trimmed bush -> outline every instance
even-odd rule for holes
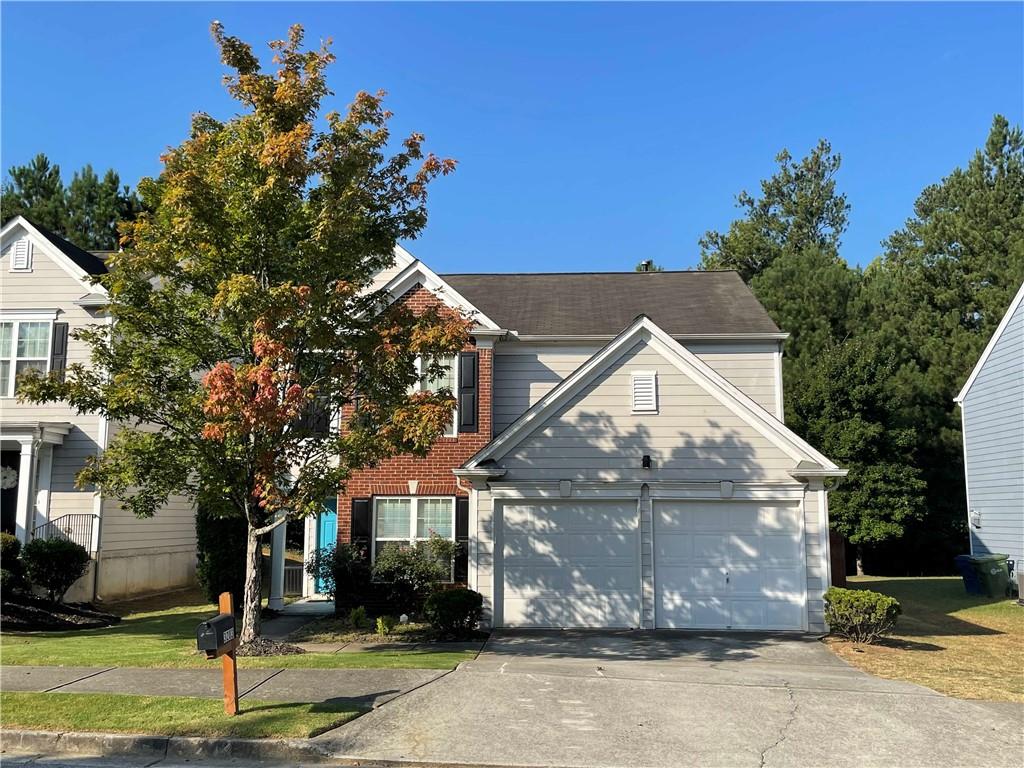
[[[241,605],[244,592],[247,537],[247,524],[244,518],[237,516],[224,516],[216,514],[208,505],[200,505],[196,512],[195,525],[197,544],[197,580],[208,601],[216,604],[221,593],[226,592],[232,593],[236,605]]]
[[[365,549],[351,543],[340,543],[323,548],[316,552],[306,566],[307,573],[323,585],[322,592],[330,596],[335,604],[335,615],[342,616],[364,604],[374,602],[374,591]]]
[[[22,557],[29,581],[34,585],[45,588],[51,601],[62,602],[64,595],[74,582],[85,574],[91,559],[86,549],[77,543],[61,538],[52,539],[34,539],[25,546]]]
[[[20,558],[21,552],[21,542],[14,536],[7,533],[0,533],[0,587],[3,591],[24,589],[26,585],[24,577],[24,566]]]
[[[857,643],[870,644],[882,636],[892,631],[901,612],[901,607],[898,601],[889,596],[868,590],[855,590],[832,587],[824,594],[825,608],[825,617],[831,632]]]
[[[348,621],[351,627],[357,629],[361,629],[367,625],[367,614],[366,610],[363,606],[359,606],[349,611]]]
[[[458,544],[438,537],[432,537],[427,542],[419,542],[413,547],[396,544],[386,545],[377,552],[373,570],[373,579],[384,584],[388,587],[390,608],[397,613],[417,615],[421,612],[425,601],[436,584],[451,579],[451,553]]]
[[[424,608],[426,618],[442,636],[463,637],[469,636],[475,629],[483,613],[483,599],[481,594],[467,588],[455,588],[436,591],[427,598]]]

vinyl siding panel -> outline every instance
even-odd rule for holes
[[[618,359],[568,405],[541,425],[500,461],[508,470],[505,481],[521,479],[540,480],[561,479],[615,481],[623,480],[756,481],[790,482],[787,472],[796,462],[730,411],[656,351],[641,342]],[[659,407],[657,414],[632,414],[630,376],[632,370],[657,370]],[[641,457],[646,453],[652,456],[653,470],[641,470]]]
[[[495,351],[493,413],[495,435],[499,434],[535,403],[600,349],[602,344],[556,345],[509,343],[497,345]],[[769,412],[775,414],[775,343],[766,344],[746,343],[689,343],[687,348]]]
[[[1005,553],[1018,562],[1018,572],[1024,561],[1024,304],[1019,304],[978,374],[962,403],[965,449],[965,467],[968,495],[968,511],[980,514],[981,527],[970,526],[971,549],[974,554]]]

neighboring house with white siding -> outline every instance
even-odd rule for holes
[[[68,600],[113,599],[187,585],[194,580],[196,561],[194,510],[184,498],[175,499],[151,519],[141,520],[91,489],[76,489],[75,477],[87,458],[102,453],[117,427],[97,414],[80,414],[65,404],[23,404],[14,397],[16,377],[23,369],[61,370],[74,363],[89,363],[89,348],[72,338],[75,329],[110,322],[103,310],[107,294],[90,279],[107,271],[103,259],[18,216],[0,229],[0,463],[8,480],[2,492],[2,528],[26,542],[37,536],[66,536],[84,545],[95,559],[89,573],[68,592]]]
[[[847,473],[784,426],[781,367],[783,334],[735,272],[492,274],[436,274],[416,260],[405,262],[383,286],[414,311],[433,305],[460,309],[475,319],[470,342],[453,362],[449,385],[458,401],[453,427],[425,457],[399,457],[353,474],[343,491],[307,529],[307,554],[336,540],[364,546],[367,558],[391,542],[413,542],[433,532],[465,543],[452,577],[483,594],[489,622],[498,627],[616,627],[824,631],[822,593],[830,586],[827,495],[830,484]]]
[[[1019,573],[1024,564],[1024,284],[1022,284],[968,379],[955,400],[961,407],[970,545],[972,555],[1007,554],[1016,564],[1015,579],[1019,585]]]

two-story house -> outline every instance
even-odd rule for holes
[[[493,626],[824,630],[822,594],[830,583],[827,484],[846,473],[783,425],[781,360],[784,335],[735,272],[702,272],[502,274],[438,274],[402,251],[394,268],[377,277],[393,298],[415,308],[434,302],[471,314],[475,324],[470,344],[451,363],[448,380],[422,385],[450,387],[459,401],[450,430],[424,458],[398,457],[354,475],[335,505],[307,524],[306,553],[335,541],[365,544],[370,558],[385,542],[422,540],[434,532],[466,543],[454,578],[483,593]]]
[[[70,589],[68,600],[111,599],[186,585],[194,580],[196,554],[193,507],[180,497],[153,517],[142,521],[90,488],[76,488],[75,477],[87,457],[102,453],[118,427],[97,414],[81,414],[63,404],[21,404],[14,396],[15,379],[24,369],[61,370],[74,363],[88,363],[88,349],[72,337],[76,328],[110,322],[102,310],[107,300],[104,290],[89,279],[107,271],[101,254],[92,254],[21,217],[14,217],[0,229],[0,465],[4,474],[0,501],[3,531],[16,535],[24,543],[37,536],[63,536],[82,544],[94,558],[89,572]]]

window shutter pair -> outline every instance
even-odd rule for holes
[[[69,324],[65,322],[58,322],[53,324],[51,350],[50,371],[59,373],[59,378],[63,381],[65,372],[67,365],[67,354],[68,334]]]
[[[479,387],[479,357],[478,352],[461,352],[458,357],[458,433],[478,433]]]

